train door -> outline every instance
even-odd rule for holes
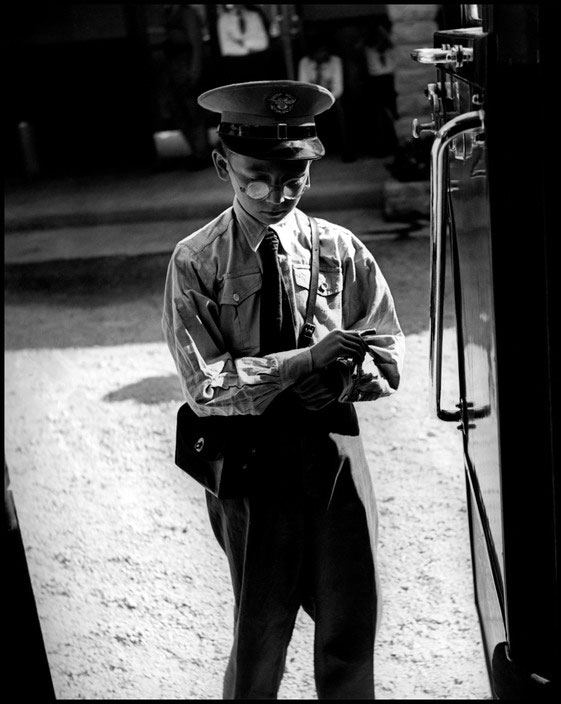
[[[460,26],[435,32],[433,47],[415,50],[412,59],[435,65],[436,81],[426,88],[433,120],[428,125],[414,121],[414,136],[430,133],[434,138],[431,153],[431,371],[434,411],[441,420],[455,422],[462,433],[475,593],[493,693],[497,698],[551,697],[559,664],[559,496],[554,460],[556,447],[553,419],[557,401],[553,394],[553,319],[550,315],[555,284],[548,255],[552,240],[551,204],[544,171],[548,163],[540,123],[546,113],[539,107],[547,84],[542,29],[549,16],[539,5],[463,5],[459,14]],[[441,408],[442,329],[445,268],[448,259],[452,267],[456,321],[460,399],[455,409]],[[538,138],[522,140],[514,120],[520,114],[520,95],[534,95],[533,126]]]

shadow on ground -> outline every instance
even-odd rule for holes
[[[183,401],[183,397],[178,378],[176,374],[171,375],[149,377],[135,383],[127,385],[109,393],[104,396],[102,400],[111,403],[132,400],[139,404],[151,405],[171,402],[174,401]]]

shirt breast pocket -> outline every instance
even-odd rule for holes
[[[322,323],[331,320],[336,326],[340,326],[342,301],[343,281],[342,269],[337,268],[320,268],[318,279],[318,283],[316,303],[316,315],[318,322]],[[294,273],[295,291],[299,310],[305,311],[310,287],[310,267],[294,267]]]
[[[228,350],[234,355],[256,353],[259,345],[259,311],[257,294],[261,288],[261,272],[246,274],[225,278],[218,297],[220,322],[220,328]]]

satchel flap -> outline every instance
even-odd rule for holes
[[[230,498],[243,495],[247,492],[247,485],[249,468],[256,455],[256,438],[262,437],[258,425],[260,421],[260,416],[212,416],[198,417],[186,402],[178,409],[176,435],[175,464],[199,483],[208,491],[219,498]]]
[[[177,419],[177,443],[183,451],[206,460],[215,460],[221,457],[223,452],[223,445],[220,441],[220,428],[217,427],[216,418],[212,417],[198,417],[187,404],[183,404],[178,410]]]

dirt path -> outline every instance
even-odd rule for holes
[[[174,416],[181,398],[171,356],[158,338],[160,285],[116,300],[73,297],[10,296],[7,307],[6,398],[6,454],[56,691],[60,699],[209,699],[221,697],[221,680],[231,643],[232,603],[226,562],[210,532],[202,490],[173,466]],[[395,291],[407,335],[408,355],[402,388],[394,397],[358,406],[366,448],[377,489],[381,525],[379,557],[384,598],[384,615],[377,646],[377,696],[382,699],[490,699],[480,634],[473,599],[460,433],[430,417],[428,399],[428,335],[419,319],[419,292],[426,289],[426,276],[419,277],[416,249],[426,249],[426,241],[380,246],[380,261]],[[315,698],[312,664],[312,623],[302,612],[290,647],[280,699]],[[455,367],[452,330],[446,334],[444,385],[453,399]]]

